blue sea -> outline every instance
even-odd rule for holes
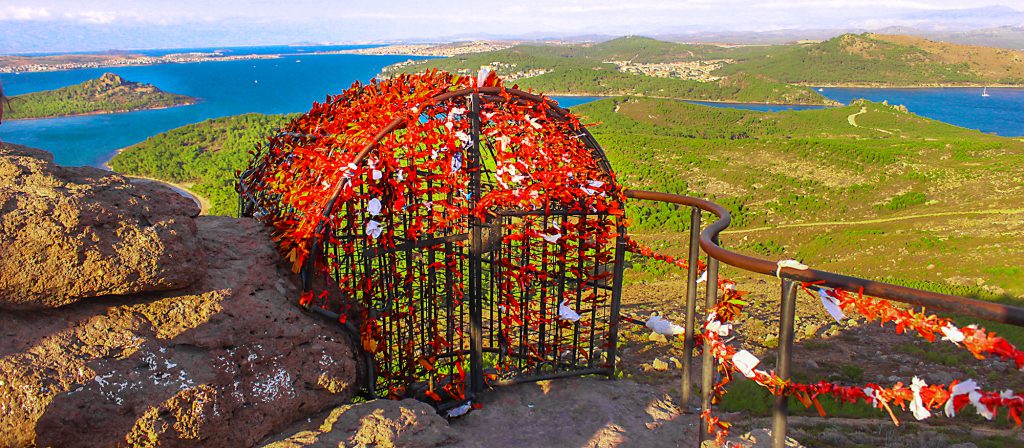
[[[988,97],[982,97],[983,88],[921,88],[899,89],[833,88],[824,88],[819,93],[831,99],[847,104],[856,99],[865,99],[877,102],[888,101],[889,104],[901,104],[906,106],[910,112],[963,127],[1004,136],[1024,136],[1024,89],[1014,88],[987,88]]]
[[[229,54],[269,54],[289,52],[294,54],[275,59],[154,65],[0,75],[6,94],[11,95],[59,88],[96,78],[107,72],[115,73],[129,80],[152,84],[166,91],[201,98],[198,104],[173,108],[125,113],[31,120],[6,121],[0,127],[0,140],[48,150],[54,153],[56,162],[63,165],[102,165],[120,149],[142,141],[151,136],[178,127],[212,118],[252,112],[265,113],[287,113],[308,111],[314,101],[323,101],[327,95],[339,93],[356,81],[367,82],[387,65],[415,58],[408,56],[315,55],[295,53],[358,48],[351,46],[331,47],[262,47],[225,50]],[[556,99],[566,107],[593,101],[596,97],[564,97]],[[214,49],[156,50],[154,54],[190,51],[206,51]]]
[[[170,64],[0,75],[7,95],[13,95],[68,86],[112,72],[129,80],[153,84],[166,91],[201,98],[198,104],[167,109],[115,114],[4,122],[0,129],[0,139],[52,151],[58,164],[101,166],[119,149],[142,141],[151,136],[178,127],[212,118],[252,112],[265,113],[287,113],[308,111],[314,101],[322,101],[327,95],[339,93],[356,81],[366,82],[387,65],[417,57],[403,56],[313,55],[308,53],[365,47],[361,46],[268,46],[233,48],[202,48],[144,51],[152,55],[198,51],[219,51],[225,54],[285,54],[282,58],[240,61]],[[989,97],[981,97],[981,89],[957,88],[935,89],[852,89],[826,88],[820,93],[844,104],[858,98],[906,105],[911,112],[961,126],[1006,136],[1024,136],[1024,89],[988,88]],[[770,111],[812,109],[816,106],[713,103],[696,102],[703,105]],[[562,106],[570,107],[599,99],[594,97],[555,97]]]
[[[828,98],[847,104],[856,99],[866,99],[877,102],[888,101],[889,104],[901,104],[907,106],[909,111],[926,117],[963,127],[1004,136],[1024,136],[1024,89],[1014,88],[987,88],[988,97],[982,97],[983,88],[921,88],[899,89],[865,88],[823,88],[818,92]],[[749,103],[725,103],[692,101],[692,103],[715,107],[775,112],[785,110],[798,110],[819,109],[825,106],[782,105]]]

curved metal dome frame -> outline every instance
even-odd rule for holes
[[[484,339],[484,333],[500,325],[492,317],[502,305],[495,304],[494,272],[485,270],[484,254],[493,237],[486,234],[488,225],[475,216],[471,216],[465,240],[470,242],[465,264],[468,271],[469,325],[469,386],[464,395],[453,400],[434,400],[433,404],[440,410],[450,409],[472,399],[487,386],[592,374],[614,376],[620,312],[621,287],[626,246],[624,214],[602,215],[599,219],[610,219],[615,230],[614,243],[609,246],[609,251],[614,253],[611,265],[604,267],[611,278],[604,285],[592,280],[591,285],[579,279],[568,287],[591,288],[607,300],[607,308],[600,323],[595,310],[588,330],[576,324],[572,338],[590,340],[585,352],[578,356],[574,347],[570,363],[556,368],[534,368],[528,362],[518,371],[501,379],[485,366],[485,356],[499,357],[509,355],[507,347],[497,347],[492,336],[490,345]],[[349,166],[364,164],[378,148],[381,141],[402,128],[412,114],[456,98],[466,98],[472,127],[468,166],[481,166],[481,104],[509,102],[545,108],[548,112],[547,118],[567,123],[574,134],[585,146],[594,162],[604,176],[614,185],[614,173],[603,150],[588,130],[573,119],[569,112],[550,99],[514,88],[499,86],[477,86],[445,92],[434,96],[389,122],[358,152]],[[335,186],[326,205],[319,214],[314,232],[307,248],[309,255],[301,266],[300,274],[304,295],[313,293],[324,253],[325,240],[330,240],[331,217],[335,214],[342,192],[351,185],[352,178],[343,176]],[[258,165],[240,175],[240,214],[251,217],[259,205],[247,182],[257,169],[267,169]],[[379,359],[375,364],[373,353],[364,353],[368,372],[366,390],[372,396],[386,394],[398,399],[401,395],[387,392],[389,387],[381,387]],[[335,320],[340,320],[357,343],[366,333],[366,328],[359,329],[345,318],[344,312],[307,305],[306,309]],[[559,214],[563,222],[575,215],[569,210],[551,211],[505,210],[509,221],[529,215],[545,215]],[[483,196],[480,169],[470,169],[469,195],[471,204]],[[542,325],[539,335],[530,336],[525,330],[521,344],[534,344],[544,348],[546,335]],[[403,249],[419,249],[453,240],[449,239],[415,242]],[[485,324],[483,320],[484,309],[488,304],[492,319]],[[290,134],[293,138],[320,138],[324,135]],[[485,275],[491,279],[491,291],[486,291],[483,282]],[[405,396],[414,396],[412,384],[406,384]],[[616,186],[618,205],[624,202],[620,187]],[[561,289],[565,289],[567,283],[563,266]],[[586,365],[575,365],[571,361],[587,360]],[[595,265],[592,272],[597,272],[603,267]],[[606,333],[597,340],[599,330]],[[547,364],[558,364],[557,358],[553,363],[549,358]],[[588,212],[584,211],[582,215],[585,220]]]

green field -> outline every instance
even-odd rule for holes
[[[99,78],[86,81],[80,84],[49,91],[35,92],[11,97],[8,111],[3,117],[13,119],[41,118],[88,114],[122,112],[147,109],[162,108],[196,103],[197,99],[186,96],[164,92],[151,85],[128,81],[116,75],[108,73]]]

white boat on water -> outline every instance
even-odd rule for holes
[[[823,92],[824,90],[823,88],[819,88],[818,90],[819,92]]]
[[[988,97],[991,95],[987,93],[987,87],[985,87],[981,96],[984,97]]]

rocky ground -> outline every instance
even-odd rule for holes
[[[896,335],[892,325],[882,326],[856,318],[837,323],[824,310],[819,299],[800,292],[797,303],[796,344],[794,348],[794,379],[805,382],[827,380],[843,384],[908,384],[915,374],[931,384],[972,378],[985,388],[1020,390],[1024,385],[1024,376],[1009,362],[993,359],[977,360],[968,352],[941,341],[930,343],[915,335]],[[918,423],[909,412],[897,412],[902,424],[897,428],[884,412],[861,406],[827,407],[827,418],[821,418],[814,409],[806,410],[797,404],[796,416],[791,417],[790,435],[801,443],[813,447],[932,447],[936,446],[985,447],[1024,446],[1024,434],[1002,415],[992,422],[986,421],[968,411],[954,420],[938,415]],[[763,367],[774,367],[777,344],[779,285],[774,278],[748,277],[726,270],[723,275],[737,280],[740,290],[751,291],[747,297],[749,304],[733,333],[739,337],[731,344],[750,350],[761,359]],[[682,342],[651,338],[647,328],[631,326],[624,329],[625,348],[621,352],[624,376],[679,397],[680,370],[675,361],[683,359]],[[658,281],[640,281],[627,286],[623,292],[624,312],[644,316],[651,310],[657,310],[676,322],[683,322],[683,273]],[[740,378],[729,387],[732,392],[718,409],[718,414],[734,424],[736,434],[771,427],[769,404],[756,385]],[[698,358],[693,372],[698,375],[700,370]],[[699,377],[694,375],[693,384],[699,384]],[[698,304],[704,300],[702,290]]]

